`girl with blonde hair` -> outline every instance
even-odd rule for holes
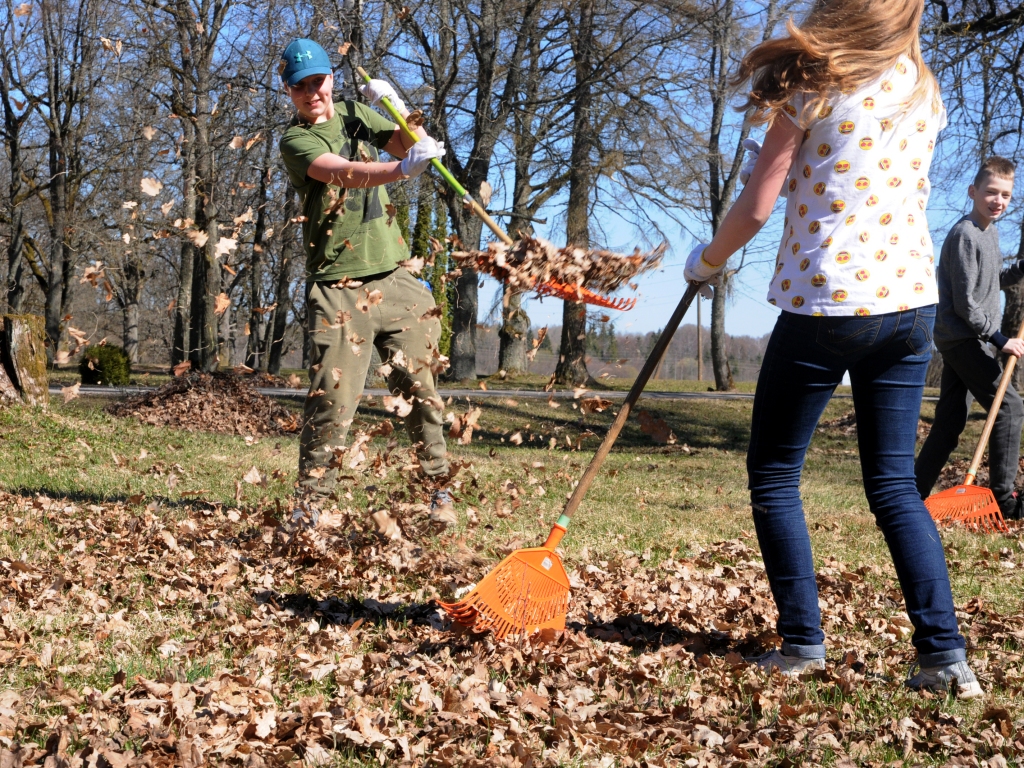
[[[754,143],[747,184],[711,243],[697,246],[687,259],[686,279],[715,284],[729,257],[748,243],[766,222],[780,193],[788,197],[782,239],[767,300],[781,310],[762,364],[755,398],[747,466],[755,526],[779,616],[777,628],[783,646],[754,660],[760,667],[790,676],[824,668],[826,655],[811,548],[799,488],[805,455],[820,416],[847,371],[852,384],[862,471],[868,503],[889,546],[912,623],[920,670],[906,681],[912,689],[953,690],[962,698],[983,695],[966,661],[965,642],[958,629],[944,553],[937,530],[915,487],[914,454],[921,400],[931,349],[937,299],[933,248],[925,212],[931,188],[928,175],[937,135],[946,122],[938,87],[921,55],[919,31],[925,0],[818,0],[800,25],[788,22],[786,36],[757,45],[744,57],[734,83],[750,83],[745,107],[753,107],[753,123],[768,125],[763,150]]]

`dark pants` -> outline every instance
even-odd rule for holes
[[[958,630],[944,553],[936,527],[916,490],[913,471],[916,434],[925,377],[930,358],[935,305],[916,310],[866,317],[814,317],[782,312],[768,344],[757,387],[747,463],[755,525],[767,573],[779,613],[777,632],[784,639],[783,652],[808,658],[825,657],[813,558],[799,488],[805,455],[820,417],[846,370],[850,372],[857,423],[860,458],[867,500],[889,547],[914,629],[913,641],[923,665],[928,666],[965,659],[965,642]]]
[[[950,455],[958,446],[959,438],[966,425],[972,401],[976,400],[988,413],[994,399],[1003,371],[1000,358],[992,346],[979,340],[966,341],[942,352],[943,366],[940,395],[932,428],[915,465],[918,491],[923,498],[929,495]],[[1024,404],[1012,384],[1007,390],[995,421],[989,442],[990,487],[1004,515],[1014,513],[1013,485],[1018,471],[1022,428],[1024,424]]]

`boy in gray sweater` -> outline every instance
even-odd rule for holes
[[[915,464],[917,488],[923,499],[930,494],[938,476],[958,442],[966,423],[972,401],[977,400],[987,411],[992,405],[1002,374],[1000,352],[1020,358],[1024,352],[1024,341],[1001,334],[1000,290],[1024,278],[1023,261],[1004,269],[997,231],[993,223],[1004,214],[1012,196],[1015,166],[1003,157],[991,157],[985,160],[968,192],[974,208],[951,229],[944,242],[937,270],[939,301],[934,331],[934,342],[943,360],[940,396],[932,429]],[[990,488],[1006,519],[1019,519],[1021,509],[1013,490],[1017,472],[1024,413],[1021,397],[1011,385],[1007,390],[996,419],[989,443]]]

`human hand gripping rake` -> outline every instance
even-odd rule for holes
[[[1005,365],[1001,381],[989,410],[984,428],[963,483],[928,497],[924,503],[936,523],[949,525],[958,523],[985,532],[1009,531],[994,495],[990,489],[973,485],[997,416],[1017,363],[1017,357],[1011,355]],[[1024,340],[1024,323],[1022,323],[1016,338]]]
[[[674,333],[699,290],[700,284],[693,283],[689,286],[634,383],[608,432],[542,546],[514,551],[489,573],[460,602],[440,604],[455,622],[478,631],[491,631],[500,639],[510,634],[528,634],[540,629],[564,629],[570,593],[569,580],[556,549],[566,532],[572,516],[576,512],[649,380],[667,349]]]
[[[535,281],[528,287],[543,296],[550,296],[574,302],[581,302],[605,308],[626,311],[632,309],[636,303],[636,298],[612,298],[601,295],[581,286],[571,285],[552,279]],[[512,246],[515,242],[492,218],[486,211],[464,188],[438,158],[432,158],[431,164],[447,183],[461,198],[466,206],[470,208],[505,245]],[[387,98],[383,97],[379,101],[412,142],[418,142],[419,138],[410,128],[407,122]],[[479,259],[475,266],[479,269],[486,271],[496,278],[505,281],[509,276],[508,269],[492,264],[488,264]],[[356,67],[357,72],[368,84],[371,79],[367,72],[361,67]]]

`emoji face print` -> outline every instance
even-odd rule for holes
[[[817,152],[818,155],[823,158],[827,157],[831,154],[832,148],[829,144],[824,143],[819,145]]]
[[[870,310],[866,308],[858,308],[855,313],[857,315],[855,316],[864,317],[870,316]]]
[[[821,196],[825,194],[826,190],[826,184],[823,182],[819,182],[813,186],[813,190],[816,195]]]
[[[876,291],[876,298],[883,299],[889,296],[890,292],[886,286],[880,286]]]
[[[810,263],[810,259],[805,258],[800,262],[799,267],[800,271],[806,271],[809,267]]]
[[[831,246],[833,242],[833,238],[830,236],[823,241],[821,245],[821,249],[826,249]]]
[[[861,177],[856,180],[855,185],[856,189],[860,191],[866,190],[870,187],[871,181],[866,177]]]
[[[819,221],[814,221],[809,224],[808,230],[810,234],[815,234],[819,231],[821,226]]]
[[[835,259],[836,263],[841,265],[849,263],[852,257],[850,253],[846,251],[841,251],[836,255]]]
[[[888,255],[885,250],[878,250],[874,256],[875,260],[879,262],[883,262],[887,259]]]
[[[862,150],[867,151],[871,150],[874,147],[874,143],[872,139],[867,137],[860,140],[859,145]]]
[[[882,226],[888,226],[892,221],[893,216],[889,213],[885,213],[880,217],[879,221]]]
[[[827,278],[826,275],[820,273],[815,275],[811,279],[811,283],[813,287],[819,288],[825,286],[827,282]]]
[[[789,290],[791,286],[791,281],[788,279],[784,279],[780,285],[781,291],[785,292]]]
[[[883,158],[879,161],[878,166],[881,170],[886,171],[891,167],[891,160],[888,158]]]
[[[798,213],[801,218],[805,217],[808,211],[808,206],[804,204],[801,204],[798,209]]]
[[[855,274],[855,279],[861,282],[867,281],[870,277],[870,272],[865,269],[860,269]]]
[[[832,292],[831,297],[834,302],[841,303],[847,300],[848,296],[847,291],[839,289]]]
[[[834,167],[834,171],[839,174],[843,174],[848,172],[850,170],[851,166],[850,162],[845,160],[840,160],[835,163]]]
[[[791,302],[792,306],[797,309],[803,306],[805,302],[804,298],[801,296],[794,296]]]
[[[838,126],[839,133],[843,135],[847,135],[851,133],[855,130],[855,124],[851,121],[844,121]]]
[[[845,201],[841,200],[836,200],[831,204],[830,208],[833,213],[840,213],[845,209],[846,205]]]

